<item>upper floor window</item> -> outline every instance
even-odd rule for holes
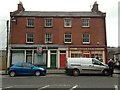
[[[66,18],[65,20],[64,18],[64,27],[72,27],[72,20],[70,18]]]
[[[34,27],[34,18],[28,18],[27,21],[27,27]]]
[[[86,33],[84,33],[83,36],[83,44],[90,44],[90,34]]]
[[[89,27],[89,20],[91,19],[87,18],[82,18],[82,27]]]
[[[65,33],[64,36],[64,42],[67,43],[72,43],[72,34],[70,33]]]
[[[52,27],[52,19],[50,18],[46,19],[45,20],[45,27]]]
[[[34,34],[31,32],[27,33],[26,34],[26,43],[34,43]]]
[[[46,33],[45,36],[45,43],[52,43],[52,34],[50,33]]]

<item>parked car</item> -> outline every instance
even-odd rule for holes
[[[108,65],[105,64],[95,58],[68,58],[66,65],[66,72],[69,76],[69,74],[72,75],[77,76],[81,74],[97,74],[110,75],[109,70],[109,69]]]
[[[12,77],[16,76],[17,75],[34,75],[38,76],[42,75],[46,75],[46,69],[45,69],[41,67],[36,66],[32,64],[24,62],[19,62],[10,67],[9,72],[8,70],[8,74]]]

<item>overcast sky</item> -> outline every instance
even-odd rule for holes
[[[107,38],[107,45],[109,46],[113,46],[117,47],[118,45],[118,3],[120,0],[6,0],[1,0],[0,5],[0,49],[5,49],[6,45],[6,21],[9,20],[10,12],[17,10],[17,5],[19,2],[20,1],[22,2],[24,7],[26,11],[91,11],[92,5],[93,5],[95,1],[99,4],[99,10],[103,12],[106,12],[106,22]]]

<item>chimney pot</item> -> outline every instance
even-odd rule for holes
[[[18,11],[25,11],[25,10],[21,1],[20,1],[18,5]]]
[[[96,1],[93,6],[91,10],[93,12],[98,12],[99,11],[97,1]]]

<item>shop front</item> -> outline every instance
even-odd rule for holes
[[[40,66],[46,67],[46,52],[44,51],[40,56],[37,52],[36,49],[12,49],[10,53],[11,53],[10,64],[10,66],[18,62],[27,62],[35,65]]]
[[[18,62],[28,62],[35,65],[40,66],[42,66],[46,68],[65,68],[66,66],[67,50],[66,52],[67,48],[63,46],[62,47],[64,48],[60,48],[57,46],[52,47],[54,46],[52,45],[47,45],[47,49],[45,45],[38,46],[26,45],[20,46],[19,44],[19,47],[16,45],[9,50],[10,52],[10,57],[8,61],[8,68],[14,64]]]
[[[80,57],[95,58],[96,58],[105,63],[106,63],[106,48],[102,47],[69,47],[69,52],[68,50],[69,55],[67,56],[76,58],[77,56],[77,58]]]

